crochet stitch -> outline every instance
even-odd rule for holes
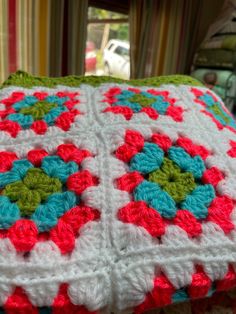
[[[36,134],[44,134],[49,126],[55,125],[64,130],[68,130],[76,115],[80,114],[80,113],[76,106],[79,102],[76,98],[77,93],[59,92],[54,95],[49,95],[45,92],[36,92],[31,95],[26,95],[22,92],[13,92],[10,97],[5,98],[1,101],[5,106],[4,110],[0,111],[1,122],[0,123],[0,130],[6,130],[15,138],[21,129],[33,129]]]
[[[220,98],[191,78],[178,76],[136,81],[94,77],[38,78],[22,72],[11,75],[0,90],[0,304],[2,313],[81,313],[142,313],[149,309],[162,307],[174,303],[206,297],[236,286],[236,235],[235,231],[236,169],[236,122],[224,106]]]

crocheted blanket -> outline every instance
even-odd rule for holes
[[[127,82],[117,79],[89,77],[71,77],[54,79],[33,77],[25,73],[20,72],[11,76],[0,90],[0,304],[7,313],[67,313],[134,312],[138,314],[152,308],[162,307],[172,303],[210,296],[216,291],[224,291],[236,286],[235,264],[236,260],[235,206],[236,192],[236,122],[217,95],[189,77],[177,76]]]

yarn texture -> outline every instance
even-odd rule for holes
[[[146,311],[185,301],[208,297],[236,286],[236,211],[236,122],[219,97],[196,81],[185,76],[175,76],[129,81],[104,77],[84,77],[46,78],[35,77],[23,72],[17,72],[9,77],[0,90],[0,312],[9,314],[18,313],[34,314],[41,313],[133,313],[140,314]]]

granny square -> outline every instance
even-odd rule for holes
[[[17,72],[9,77],[0,90],[0,312],[9,314],[20,313],[30,314],[45,313],[59,314],[66,313],[86,314],[91,313],[140,313],[182,301],[208,297],[219,291],[224,291],[236,287],[236,122],[217,95],[194,80],[185,76],[174,76],[132,81],[101,77],[38,78],[22,72]]]

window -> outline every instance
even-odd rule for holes
[[[90,50],[86,49],[85,67],[86,71],[86,75],[94,74],[99,75],[110,75],[121,78],[128,79],[130,74],[129,49],[129,32],[128,15],[127,15],[93,7],[89,7],[88,14],[87,44],[87,46],[92,47]],[[124,63],[117,59],[118,55],[124,57]],[[90,52],[93,51],[92,58],[88,58],[88,52]]]

